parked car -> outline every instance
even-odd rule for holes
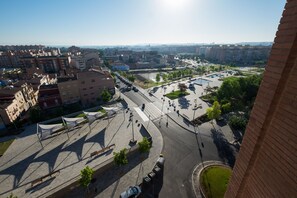
[[[145,106],[145,104],[142,104],[142,110],[144,110]]]
[[[156,165],[157,165],[161,168],[163,168],[165,162],[165,158],[164,158],[163,154],[160,154],[160,155],[157,161]]]
[[[135,198],[139,196],[141,192],[141,190],[139,186],[130,186],[127,190],[121,193],[120,198]]]
[[[194,84],[189,84],[189,88],[194,88]]]

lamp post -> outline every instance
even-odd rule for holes
[[[168,117],[169,111],[169,107],[167,107],[167,119],[166,126],[168,126]]]
[[[163,116],[163,108],[165,100],[165,97],[162,97],[161,100],[162,100],[162,104],[161,117]]]
[[[133,117],[134,116],[132,112],[130,112],[130,117],[129,121],[133,122],[132,123],[132,139],[130,140],[130,144],[135,144],[137,142],[134,137],[134,130]]]

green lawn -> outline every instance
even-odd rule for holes
[[[211,198],[223,198],[232,172],[231,169],[219,166],[214,166],[216,167],[211,167],[202,172],[201,177],[200,175],[200,180],[202,187],[204,190],[206,197]]]
[[[12,140],[9,140],[5,142],[1,142],[0,145],[0,156],[2,156],[11,144],[14,140],[15,139],[10,139]]]
[[[176,91],[166,94],[165,96],[172,100],[173,100],[180,97],[184,96],[189,95],[189,93],[185,91],[186,92],[182,92],[179,90],[177,91]]]

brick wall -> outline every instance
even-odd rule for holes
[[[266,69],[250,118],[243,141],[225,197],[296,197],[297,193],[297,58],[297,0],[288,0],[279,25]]]

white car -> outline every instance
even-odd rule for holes
[[[139,186],[130,186],[127,190],[122,193],[121,192],[120,198],[135,198],[139,196],[141,192],[141,190]]]

